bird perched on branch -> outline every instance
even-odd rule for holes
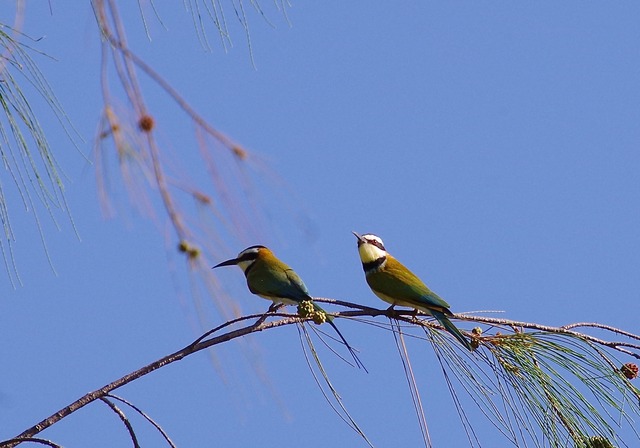
[[[452,315],[449,304],[431,290],[414,274],[386,251],[382,239],[376,235],[370,234],[360,235],[353,231],[358,241],[358,250],[368,285],[380,299],[391,304],[390,310],[395,305],[410,307],[419,310],[436,318],[442,326],[468,349],[472,350],[471,344],[460,331],[447,317]]]
[[[366,369],[356,354],[354,349],[350,346],[333,321],[333,317],[313,301],[304,283],[294,270],[277,258],[270,249],[261,245],[256,245],[248,248],[239,253],[237,257],[220,263],[212,268],[217,268],[222,266],[237,265],[244,272],[249,290],[254,294],[273,302],[270,312],[276,304],[282,303],[288,305],[298,305],[299,313],[304,317],[310,316],[315,323],[327,322],[331,325],[349,351],[357,366]]]

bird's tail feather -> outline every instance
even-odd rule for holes
[[[327,315],[328,317],[327,322],[331,325],[338,335],[352,356],[357,367],[361,368],[368,373],[368,371],[362,362],[357,356],[355,351],[352,346],[348,343],[333,321],[332,317]]]
[[[358,357],[355,350],[346,340],[333,321],[335,319],[314,301],[311,303],[313,303],[315,310],[324,313],[326,317],[326,322],[330,324],[336,332],[350,353],[353,358],[355,363],[358,368],[362,368],[364,371],[368,373],[368,371],[362,362]]]
[[[451,334],[466,347],[469,351],[473,350],[469,341],[460,331],[448,318],[444,313],[437,311],[430,311],[433,315],[447,331]]]

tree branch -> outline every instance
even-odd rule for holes
[[[94,401],[106,396],[111,392],[164,366],[180,360],[190,355],[215,345],[230,341],[243,336],[269,329],[300,322],[301,319],[292,315],[286,315],[282,319],[270,322],[258,322],[203,341],[199,339],[185,347],[171,354],[157,360],[102,387],[87,394],[26,430],[14,438],[0,443],[0,447],[13,447],[30,438],[81,408]],[[257,317],[253,315],[233,320],[239,322]],[[228,324],[224,324],[218,328],[224,328]]]
[[[254,314],[230,320],[207,332],[185,347],[171,354],[157,360],[96,390],[92,391],[33,426],[12,439],[0,442],[0,447],[13,447],[25,441],[35,441],[34,436],[77,410],[98,399],[109,397],[109,393],[162,367],[205,349],[250,334],[273,328],[302,322],[306,320],[294,314],[282,313],[276,311],[263,314]],[[487,317],[471,316],[464,314],[454,314],[454,318],[461,320],[496,326],[520,333],[522,328],[577,337],[591,343],[609,348],[639,359],[640,354],[630,350],[640,351],[640,344],[604,340],[572,329],[578,327],[596,328],[623,335],[636,340],[640,340],[640,336],[609,326],[596,323],[578,323],[557,327],[533,323]],[[325,298],[314,298],[318,302],[329,303],[341,306],[348,309],[332,314],[336,317],[350,318],[383,316],[413,325],[430,328],[442,328],[433,321],[421,318],[424,314],[417,313],[413,310],[377,309],[354,303]],[[506,338],[510,336],[499,333],[483,336],[473,332],[471,337],[480,344],[494,344],[497,338]],[[212,335],[227,327],[254,319],[258,320],[245,326],[214,337]],[[280,318],[274,321],[265,321],[270,317]],[[45,443],[38,439],[38,443]]]
[[[453,314],[453,318],[460,320],[493,325],[511,329],[517,332],[519,328],[524,328],[552,333],[571,335],[605,347],[610,348],[640,360],[640,354],[625,348],[633,349],[640,352],[640,343],[617,341],[608,341],[573,329],[579,327],[597,328],[628,337],[631,339],[640,341],[640,336],[605,324],[583,322],[564,325],[558,327],[529,322],[517,321],[508,319],[477,316],[471,316],[467,314]],[[422,313],[417,313],[413,310],[383,310],[364,306],[359,304],[327,298],[314,298],[314,301],[339,305],[352,310],[336,313],[336,315],[346,317],[373,316],[385,316],[409,323],[438,328],[441,326],[431,322],[418,319],[417,316],[426,316]]]

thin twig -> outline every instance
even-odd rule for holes
[[[109,42],[121,52],[126,58],[130,60],[159,85],[187,114],[196,123],[208,133],[219,141],[226,147],[232,150],[234,154],[242,158],[246,157],[247,153],[240,145],[236,143],[224,134],[213,127],[180,95],[176,89],[171,86],[166,80],[142,59],[138,56],[125,45],[112,35],[106,35]]]
[[[579,323],[575,323],[562,326],[559,328],[567,330],[580,327],[588,327],[602,329],[618,334],[626,336],[633,339],[640,340],[640,336],[608,325],[597,323],[581,322]]]
[[[0,443],[0,447],[6,447],[14,446],[20,443],[27,442],[36,443],[48,446],[54,448],[63,448],[63,446],[46,439],[30,437],[18,437],[1,442]]]
[[[392,331],[397,349],[400,357],[407,382],[409,387],[410,393],[420,429],[426,448],[430,448],[433,446],[430,438],[427,421],[424,412],[424,408],[421,397],[415,377],[406,345],[404,339],[404,335],[398,321],[389,319],[395,329]]]
[[[157,429],[170,447],[176,448],[176,446],[161,426],[157,423],[148,415],[136,406],[130,402],[118,396],[112,394],[108,394],[105,396],[119,401],[125,404],[131,408],[139,414],[149,422],[153,426]]]
[[[132,425],[127,417],[122,410],[111,401],[104,396],[99,398],[102,402],[106,403],[109,407],[121,420],[125,426],[133,443],[134,448],[140,448],[138,440]]]

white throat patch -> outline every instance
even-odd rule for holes
[[[364,263],[369,263],[387,255],[387,253],[374,245],[369,243],[365,243],[360,245],[358,249],[361,261]],[[374,237],[377,238],[379,241],[379,237]]]
[[[254,259],[255,260],[250,260],[238,262],[237,265],[243,272],[246,272],[247,270],[256,260]]]

